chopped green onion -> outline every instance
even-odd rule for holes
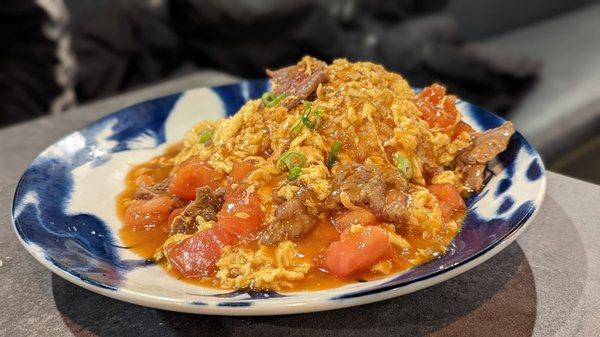
[[[299,135],[304,126],[308,127],[309,129],[313,129],[317,128],[321,126],[324,112],[323,107],[318,107],[313,113],[312,107],[312,103],[306,100],[303,100],[302,103],[305,107],[303,115],[301,117],[299,122],[292,128],[291,133],[292,137]],[[314,114],[314,117],[311,121],[311,114]]]
[[[301,167],[296,166],[291,169],[290,170],[287,175],[288,180],[296,180],[301,174]]]
[[[301,174],[301,169],[304,164],[305,160],[304,156],[300,152],[294,151],[288,151],[282,155],[279,159],[277,163],[277,167],[281,170],[287,168],[289,172],[288,171],[287,178],[290,180],[294,180],[298,178]],[[282,162],[286,166],[282,168]]]
[[[322,122],[323,110],[322,108],[318,108],[314,113],[315,117],[313,122],[312,120],[311,122],[310,117],[311,112],[310,107],[307,113],[306,111],[305,113],[302,117],[302,123],[305,125],[310,129],[314,129],[319,127],[320,126]]]
[[[341,148],[341,142],[336,140],[332,143],[332,145],[331,150],[328,155],[327,162],[327,166],[330,170],[337,161],[337,156]]]
[[[271,101],[272,101],[275,96],[274,95],[272,92],[265,92],[261,97],[262,102],[266,105],[267,104]]]
[[[210,140],[213,136],[214,132],[215,131],[209,128],[206,128],[201,131],[200,136],[199,142],[202,144],[204,144]]]
[[[274,93],[270,92],[265,92],[261,97],[262,102],[266,105],[265,106],[270,108],[273,107],[277,106],[286,96],[285,94],[281,94],[277,96]]]
[[[413,169],[411,161],[406,157],[400,154],[396,154],[395,156],[396,166],[399,172],[401,172],[407,179],[411,179],[413,175]]]
[[[301,167],[304,165],[305,159],[301,152],[293,151],[288,151],[282,155],[279,159],[277,163],[277,167],[281,170],[286,168],[291,171],[295,167]],[[282,168],[282,162],[286,166]]]
[[[300,120],[292,129],[290,133],[292,137],[297,137],[303,129],[304,125],[302,122],[302,120]]]

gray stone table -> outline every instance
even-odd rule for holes
[[[485,263],[447,282],[398,298],[359,307],[312,314],[266,317],[228,317],[189,315],[146,308],[107,298],[75,286],[52,274],[38,263],[22,248],[13,231],[10,216],[11,199],[19,176],[40,151],[66,134],[118,108],[151,97],[202,84],[216,83],[200,76],[167,83],[86,106],[64,114],[40,119],[0,131],[0,261],[0,336],[135,336],[146,335],[166,337],[195,335],[220,336],[372,336],[600,336],[600,187],[548,172],[548,190],[543,207],[527,231],[514,243]],[[220,78],[220,82],[232,79]]]

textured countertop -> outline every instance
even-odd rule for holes
[[[0,130],[0,204],[0,332],[0,336],[127,336],[131,335],[174,336],[203,335],[310,336],[397,336],[401,335],[442,336],[598,336],[600,326],[600,187],[548,172],[548,190],[543,206],[529,228],[518,240],[496,256],[474,269],[444,283],[398,298],[359,307],[312,314],[266,317],[229,317],[188,315],[141,307],[101,296],[73,285],[54,275],[38,263],[22,248],[13,231],[10,216],[12,196],[20,175],[40,151],[66,134],[118,108],[155,96],[202,84],[212,84],[204,77],[190,78],[149,88],[83,107],[62,115],[52,116]]]

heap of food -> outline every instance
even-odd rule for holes
[[[401,76],[372,63],[336,60],[330,65],[307,56],[296,65],[268,72],[273,88],[258,100],[250,100],[231,118],[199,123],[189,131],[180,145],[148,163],[133,168],[127,179],[128,187],[119,199],[125,225],[122,234],[123,241],[147,248],[141,254],[149,255],[178,276],[215,287],[290,290],[323,289],[356,280],[370,279],[407,269],[441,255],[458,232],[466,212],[463,198],[482,189],[486,164],[505,149],[514,130],[510,122],[486,132],[477,132],[461,119],[454,96],[446,95],[444,87],[435,84],[416,94]]]

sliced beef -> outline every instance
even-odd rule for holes
[[[474,136],[472,145],[468,148],[462,151],[458,156],[459,160],[465,164],[486,164],[506,149],[509,141],[515,131],[513,124],[511,122],[507,122],[496,128],[485,131],[486,132],[476,133]]]
[[[398,224],[403,223],[406,219],[408,209],[407,205],[408,201],[408,195],[407,193],[408,183],[401,173],[394,169],[381,168],[375,165],[346,164],[339,167],[332,181],[332,196],[335,202],[343,205],[342,198],[342,194],[347,195],[349,200],[353,205],[370,209],[380,220],[393,222]]]
[[[495,158],[497,155],[505,150],[511,138],[515,131],[513,124],[509,121],[499,127],[475,134],[472,145],[459,153],[455,161],[456,167],[460,169],[463,175],[465,186],[472,192],[479,192],[483,188],[485,176],[485,168],[488,162]]]
[[[176,217],[171,226],[171,235],[177,233],[192,234],[196,232],[196,218],[200,216],[207,221],[217,221],[217,215],[223,204],[222,194],[219,195],[207,186],[196,189],[196,199],[187,205],[182,213]]]
[[[314,216],[310,215],[308,211],[302,202],[297,196],[276,206],[273,223],[272,221],[261,235],[258,243],[265,244],[273,244],[286,239],[296,240],[311,230],[317,223],[319,219]]]
[[[471,165],[466,165],[462,167],[462,171],[464,179],[464,184],[467,189],[472,192],[478,192],[482,190],[484,185],[485,177],[485,172],[486,164],[469,164]]]
[[[325,62],[309,57],[305,57],[296,65],[286,67],[275,71],[267,70],[268,77],[271,77],[273,93],[277,95],[285,94],[286,98],[280,103],[287,108],[290,109],[299,104],[302,100],[307,98],[315,92],[319,84],[324,82],[327,76],[326,73],[327,65]]]
[[[164,180],[158,183],[151,187],[140,186],[134,193],[134,199],[139,200],[149,200],[167,191],[170,179],[166,177]]]
[[[158,196],[158,193],[154,192],[152,189],[147,187],[141,186],[142,187],[138,187],[134,193],[133,198],[136,200],[148,200],[152,199],[157,196]]]

